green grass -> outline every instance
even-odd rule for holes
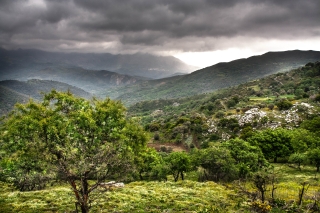
[[[265,101],[274,100],[274,98],[270,97],[261,97],[251,96],[253,97],[249,97],[250,101]]]
[[[45,190],[28,192],[20,192],[15,190],[11,187],[6,184],[1,183],[0,204],[0,212],[17,212],[25,213],[42,212],[62,212],[66,210],[69,211],[74,207],[74,201],[71,192],[67,187],[61,186],[50,188]]]
[[[260,97],[255,96],[251,96],[249,97],[250,101],[273,101],[277,98],[276,96]],[[295,97],[295,95],[282,95],[278,97],[281,98],[290,98],[294,99]]]
[[[276,181],[275,185],[276,187],[275,194],[275,198],[279,198],[288,201],[293,200],[297,202],[298,198],[299,191],[302,187],[302,183],[307,183],[309,189],[305,193],[304,198],[304,202],[308,203],[312,202],[312,197],[318,193],[320,189],[319,180],[320,174],[316,172],[315,167],[307,166],[302,166],[300,171],[298,168],[289,167],[287,164],[272,164],[274,167],[274,172],[276,176]],[[267,198],[271,198],[271,185],[269,185],[267,193]],[[253,189],[252,185],[251,186]]]
[[[251,88],[255,91],[260,91],[260,89],[259,85],[255,85],[248,87]]]
[[[316,168],[311,166],[301,166],[301,170],[297,169],[299,168],[294,168],[297,166],[290,166],[286,164],[273,164],[275,172],[279,174],[279,181],[282,182],[303,182],[308,181],[310,182],[319,180],[320,174],[316,172]]]
[[[236,209],[240,210],[238,206],[244,201],[236,196],[235,192],[219,184],[212,182],[201,183],[187,180],[178,182],[135,182],[128,184],[123,188],[105,192],[101,190],[97,190],[93,195],[95,199],[92,205],[92,212],[191,212],[232,212]],[[75,209],[73,195],[67,186],[52,187],[46,190],[30,192],[19,192],[14,190],[7,185],[2,183],[0,197],[0,212],[4,213],[9,212],[70,212]]]
[[[167,212],[249,212],[248,198],[239,195],[236,190],[238,183],[236,182],[224,185],[212,182],[201,183],[196,181],[187,180],[175,182],[170,181],[164,182],[147,181],[141,182],[134,182],[126,184],[124,188],[116,189],[112,191],[105,191],[102,189],[98,189],[91,195],[94,199],[92,203],[92,212],[155,212],[153,213]],[[67,185],[53,186],[45,190],[29,192],[19,192],[7,184],[0,182],[0,213],[19,212],[23,213],[44,212],[48,213],[59,212],[71,212],[75,210],[75,200],[72,192]],[[312,197],[316,195],[320,190],[319,179],[319,174],[316,174],[315,167],[303,166],[301,170],[289,166],[285,164],[273,164],[275,173],[277,176],[275,197],[286,201],[287,202],[292,201],[297,202],[299,191],[302,187],[301,183],[306,182],[310,185],[303,198],[304,206],[308,203],[314,202]],[[246,188],[250,191],[257,191],[251,182],[246,182]],[[271,185],[269,185],[266,194],[267,199],[271,199]],[[195,179],[194,174],[190,173],[185,177]]]

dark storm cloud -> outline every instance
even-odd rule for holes
[[[174,51],[194,51],[214,49],[216,39],[223,37],[233,39],[239,37],[273,39],[309,38],[311,36],[320,36],[320,0],[245,0],[241,1],[237,0],[128,0],[17,0],[0,0],[0,45],[4,47],[23,47],[33,45],[46,49],[76,49],[88,51],[87,47],[92,44],[92,51],[99,51],[99,43],[105,43],[105,50],[115,52],[128,50],[133,51],[150,50],[159,51],[167,49]],[[204,40],[199,44],[198,40]]]

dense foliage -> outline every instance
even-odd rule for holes
[[[40,189],[34,184],[42,186],[45,180],[58,179],[67,181],[72,189],[82,212],[88,212],[91,201],[89,195],[94,190],[105,180],[111,178],[120,179],[133,172],[135,155],[144,149],[146,141],[146,135],[134,122],[125,119],[124,108],[120,102],[115,102],[108,99],[103,101],[95,100],[91,102],[75,97],[70,93],[61,93],[53,91],[46,95],[41,103],[31,101],[24,105],[20,104],[5,118],[1,127],[1,141],[3,175],[7,176],[6,180],[11,181],[21,190]],[[89,180],[96,180],[90,184]]]
[[[167,198],[174,195],[154,195],[155,188],[150,189],[137,193],[141,202],[153,205],[149,208],[134,204],[120,207],[126,211],[132,210],[162,212],[168,209],[175,211],[198,211],[202,212],[241,209],[256,212],[268,212],[273,208],[282,211],[292,212],[304,209],[317,209],[318,195],[308,195],[306,205],[302,207],[304,195],[311,184],[320,168],[320,133],[319,104],[318,100],[320,81],[320,63],[316,62],[287,73],[270,76],[263,79],[211,94],[189,98],[140,103],[130,108],[128,119],[122,104],[108,99],[103,101],[95,100],[90,102],[67,93],[52,92],[46,95],[41,103],[30,102],[25,105],[20,104],[1,122],[1,180],[13,184],[22,191],[40,189],[53,180],[67,180],[83,212],[87,212],[92,199],[101,196],[98,186],[105,180],[146,181],[129,184],[135,189],[135,184],[143,185],[157,181],[165,181],[156,185],[175,187],[180,184],[193,187],[209,185],[213,182],[225,184],[224,191],[228,191],[228,199],[232,200],[232,209],[225,206],[220,206],[214,201],[211,209],[198,200],[199,207],[187,207],[180,203],[180,197],[190,196],[199,193],[184,191],[175,198]],[[298,171],[300,176],[290,181],[296,191],[299,206],[290,205],[280,192],[277,199],[275,195],[281,187],[280,178],[284,186],[288,181],[285,176],[278,175],[285,169],[278,167],[278,162],[285,163],[292,169],[291,173]],[[111,209],[113,207],[97,204],[92,209]],[[139,121],[145,126],[143,131],[134,121]],[[145,147],[147,140],[146,134],[150,134],[149,148]],[[308,179],[302,176],[308,167]],[[115,213],[119,205],[113,204]],[[223,205],[228,204],[215,197]],[[314,183],[313,188],[318,190],[318,185]],[[229,189],[233,189],[235,194],[229,193]],[[196,182],[209,182],[202,185]],[[123,204],[124,199],[117,197]],[[130,188],[123,191],[129,192]]]

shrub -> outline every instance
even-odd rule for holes
[[[277,106],[279,110],[286,110],[290,109],[293,105],[291,102],[286,99],[282,99],[280,100],[276,103],[276,107]]]
[[[221,118],[225,116],[225,113],[221,111],[218,111],[215,116],[217,118]]]

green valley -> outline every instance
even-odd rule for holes
[[[91,101],[72,95],[72,91],[64,92],[52,91],[44,96],[44,100],[17,105],[12,113],[5,115],[1,121],[0,135],[1,159],[0,170],[1,176],[0,207],[2,212],[69,212],[76,211],[93,212],[319,212],[319,203],[320,134],[319,130],[320,122],[320,62],[309,62],[304,65],[287,72],[281,72],[212,92],[171,99],[148,100],[130,105],[126,111],[121,102],[108,99],[103,100],[95,99]],[[32,90],[31,84],[43,85],[41,80],[31,80],[26,83],[16,81],[12,84],[2,86],[9,95],[15,91],[27,91]],[[178,76],[174,78],[178,81],[184,76]]]

